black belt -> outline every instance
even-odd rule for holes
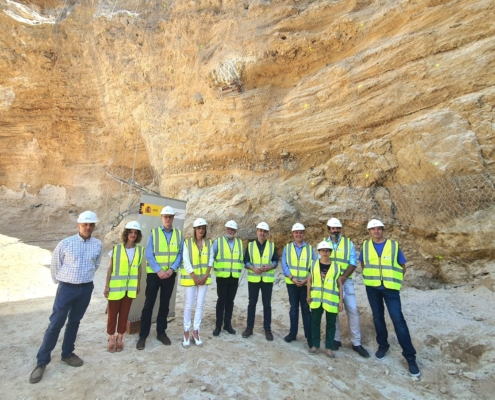
[[[93,282],[93,281],[88,282],[84,283],[80,283],[76,284],[65,282],[60,281],[60,283],[64,283],[63,284],[75,287],[79,287],[86,286],[94,283]]]

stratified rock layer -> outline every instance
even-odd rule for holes
[[[296,220],[306,224],[308,240],[315,244],[325,233],[325,221],[332,216],[340,217],[358,245],[366,236],[365,221],[373,216],[384,219],[391,235],[400,240],[415,270],[444,281],[461,281],[486,272],[484,267],[471,267],[490,258],[495,247],[493,212],[495,71],[494,1],[217,1],[213,0],[136,2],[124,1],[69,2],[0,0],[0,164],[0,183],[9,189],[48,195],[53,184],[66,189],[66,205],[97,208],[112,218],[118,211],[110,206],[128,192],[104,173],[156,186],[162,195],[189,200],[187,224],[200,215],[209,219],[213,234],[220,234],[224,220],[232,218],[240,222],[239,236],[253,239],[255,223],[265,219],[279,248],[290,239],[290,228]]]

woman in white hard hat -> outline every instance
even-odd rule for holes
[[[186,349],[190,347],[191,337],[190,333],[192,308],[196,297],[196,307],[193,325],[193,332],[192,337],[195,344],[200,347],[203,344],[199,333],[207,287],[211,282],[210,274],[213,264],[212,241],[206,238],[207,232],[207,222],[202,218],[197,218],[193,224],[194,236],[184,241],[183,254],[183,265],[180,271],[180,284],[185,287],[186,293],[184,312],[184,333],[182,346]]]
[[[320,331],[322,314],[325,313],[326,319],[326,333],[325,342],[326,354],[331,358],[336,358],[332,351],[338,313],[343,310],[343,295],[340,266],[336,263],[332,264],[329,257],[332,249],[328,242],[323,241],[318,244],[317,248],[320,258],[312,265],[308,279],[307,286],[307,301],[311,309],[311,320],[312,346],[309,350],[309,354],[315,354],[320,346]]]
[[[132,221],[126,224],[121,236],[122,244],[115,246],[109,254],[110,258],[110,264],[107,272],[105,288],[103,294],[108,300],[108,312],[107,333],[109,334],[108,347],[109,352],[119,352],[123,350],[123,336],[126,330],[128,317],[133,299],[139,294],[140,290],[141,263],[144,255],[144,247],[137,245],[142,239],[141,227],[137,221]],[[115,337],[116,325],[117,327],[117,337]]]

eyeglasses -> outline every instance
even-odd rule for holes
[[[172,215],[161,215],[161,218],[166,219],[174,219],[174,216]]]

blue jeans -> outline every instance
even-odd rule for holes
[[[294,284],[287,284],[287,288],[289,297],[290,309],[290,336],[296,338],[298,330],[298,323],[299,307],[300,305],[304,331],[304,333],[310,347],[312,347],[311,324],[311,314],[309,306],[306,299],[307,297],[307,286],[298,287]]]
[[[51,360],[51,352],[55,348],[60,332],[66,321],[67,321],[62,347],[62,358],[65,358],[72,354],[75,348],[75,342],[80,322],[83,317],[91,299],[92,292],[94,287],[93,282],[77,285],[59,282],[58,288],[54,302],[52,314],[49,319],[49,325],[44,335],[43,342],[37,354],[37,365],[47,365]]]
[[[372,287],[366,286],[367,295],[372,312],[376,333],[376,339],[380,349],[388,350],[389,346],[388,339],[388,332],[386,326],[384,315],[384,301],[393,324],[397,338],[403,350],[402,355],[409,361],[415,361],[416,352],[412,344],[410,334],[405,320],[401,310],[400,291],[381,287]]]

